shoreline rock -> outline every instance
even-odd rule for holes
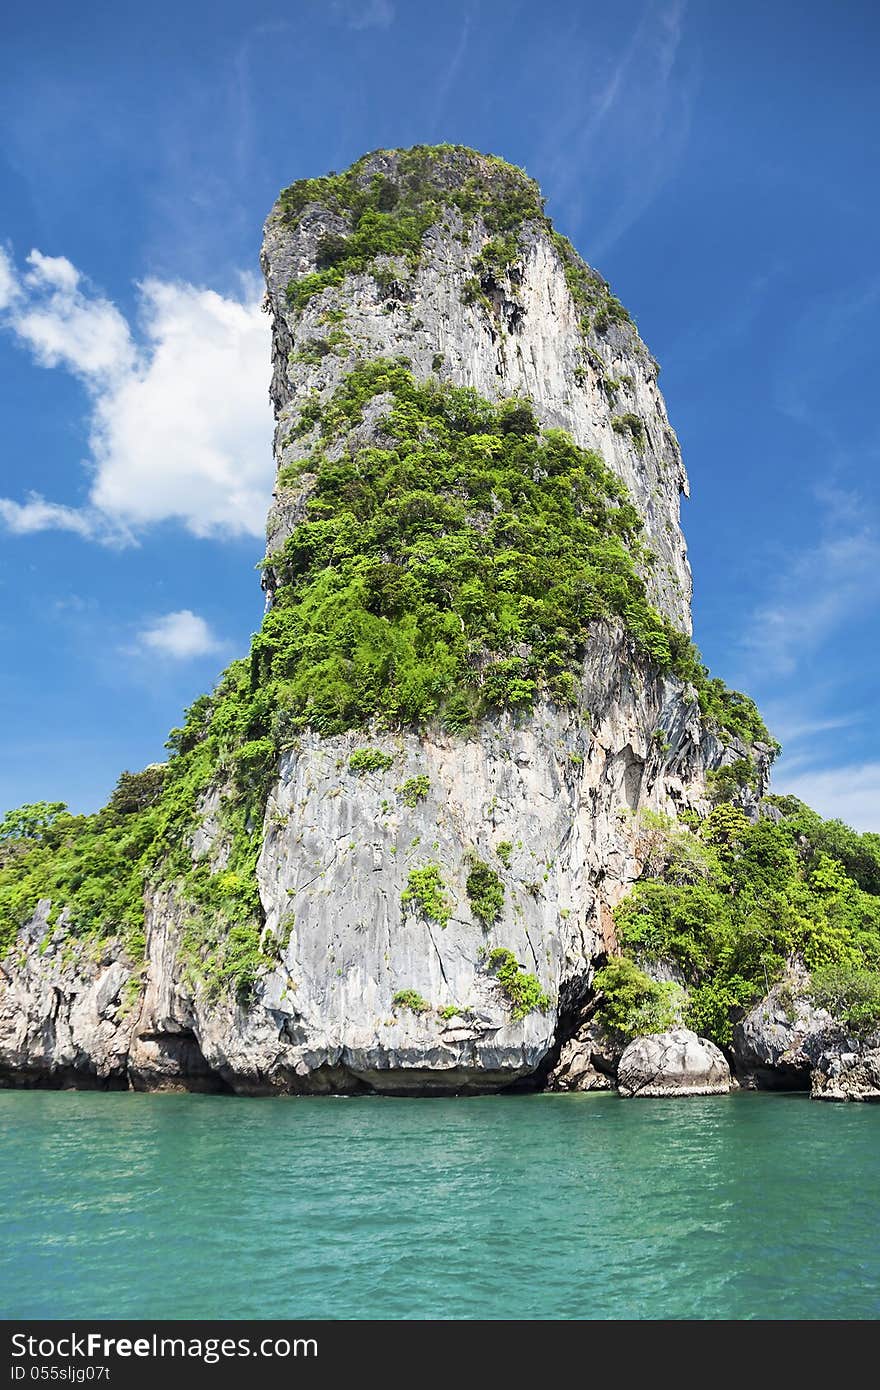
[[[728,1094],[731,1088],[730,1070],[724,1055],[714,1043],[685,1028],[675,1028],[663,1033],[636,1038],[625,1049],[619,1063],[617,1076],[619,1094],[624,1098],[649,1098]]]

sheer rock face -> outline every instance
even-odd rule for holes
[[[135,996],[125,994],[134,969],[117,942],[103,943],[99,953],[90,956],[69,946],[63,913],[55,925],[49,924],[50,901],[42,900],[19,938],[14,951],[0,966],[0,1085],[127,1086],[127,1056],[136,1019]]]
[[[349,370],[354,357],[406,355],[418,380],[436,373],[441,379],[474,388],[492,401],[518,394],[531,398],[542,426],[566,429],[578,445],[598,451],[628,487],[646,525],[646,540],[658,559],[647,579],[654,603],[681,629],[690,632],[691,576],[679,519],[680,494],[688,488],[680,451],[657,384],[657,365],[630,322],[611,322],[605,332],[581,332],[581,314],[566,283],[563,263],[547,229],[527,222],[520,237],[521,259],[512,275],[492,291],[492,312],[479,302],[466,305],[461,297],[477,256],[490,237],[479,217],[467,228],[455,207],[446,208],[442,222],[427,232],[418,268],[411,271],[402,261],[387,259],[396,277],[390,288],[381,288],[371,274],[356,275],[312,298],[300,313],[287,306],[287,285],[315,271],[322,237],[346,231],[338,214],[315,203],[304,209],[295,223],[287,224],[279,202],[266,223],[261,260],[267,282],[267,305],[273,317],[273,399],[277,420],[275,447],[278,467],[304,456],[303,439],[288,438],[312,392],[325,399]],[[311,363],[289,360],[310,343],[327,338],[326,311],[342,307],[350,344]],[[281,489],[269,519],[269,550],[275,549],[289,532],[291,498]],[[362,170],[365,183],[377,172],[394,179],[397,161],[393,152],[380,152]],[[611,422],[628,414],[639,416],[646,432],[643,446]],[[460,183],[482,165],[477,155],[440,173]]]
[[[308,733],[284,756],[266,808],[258,880],[273,960],[246,1007],[193,981],[180,949],[187,913],[169,889],[148,893],[146,963],[138,973],[121,959],[59,966],[39,954],[46,916],[25,933],[0,978],[0,1078],[28,1077],[44,1084],[87,1083],[265,1092],[454,1092],[498,1089],[548,1070],[588,991],[596,963],[613,944],[612,909],[640,872],[632,814],[644,807],[673,814],[684,806],[705,810],[705,772],[748,751],[704,731],[693,691],[639,660],[620,626],[596,624],[590,633],[575,707],[540,705],[527,715],[486,718],[472,736],[361,731],[327,739]],[[568,429],[579,444],[598,449],[631,489],[658,560],[651,582],[655,600],[681,628],[689,629],[690,576],[677,515],[685,474],[657,387],[655,365],[630,324],[612,323],[589,344],[609,377],[626,378],[613,405],[584,344],[557,250],[544,229],[526,227],[516,282],[500,287],[493,310],[462,304],[462,287],[486,235],[479,221],[466,230],[455,212],[426,235],[419,266],[383,295],[371,275],[354,276],[292,313],[285,292],[290,279],[313,272],[320,236],[340,227],[336,215],[314,204],[290,227],[272,212],[262,253],[273,323],[273,381],[278,466],[303,457],[310,440],[290,438],[306,399],[329,396],[357,356],[406,354],[420,379],[433,372],[496,399],[518,392],[531,397],[544,424]],[[507,948],[549,1001],[519,1018],[487,954]],[[498,919],[486,927],[475,917],[466,885],[475,858],[497,872],[505,893]],[[344,306],[351,347],[310,364],[289,357],[328,330],[319,321],[331,303]],[[449,911],[445,924],[405,900],[411,871],[436,864]],[[307,479],[297,492],[279,488],[268,522],[270,554],[302,517]],[[207,796],[193,850],[221,868],[226,857],[215,797]],[[386,771],[357,774],[349,767],[352,750],[368,745],[393,759]],[[628,410],[641,416],[647,433],[643,451],[611,419]],[[129,1006],[101,1001],[122,969],[132,975]],[[381,434],[381,400],[358,427],[365,442]],[[425,795],[407,799],[400,789],[412,778],[427,778]],[[393,156],[381,155],[376,166],[393,170]],[[396,995],[425,1002],[414,1012]]]

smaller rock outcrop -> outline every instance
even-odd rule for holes
[[[666,1032],[636,1038],[625,1049],[618,1067],[618,1092],[624,1098],[728,1094],[731,1084],[730,1069],[720,1049],[710,1041],[685,1028],[676,1028]]]
[[[827,1044],[829,1031],[834,1029],[834,1021],[829,1013],[812,1002],[807,992],[809,977],[806,971],[794,970],[778,983],[734,1028],[732,1049],[736,1076],[743,1087],[749,1089],[808,1090],[813,1069]]]
[[[8,956],[0,968],[0,1086],[117,1087],[126,1085],[126,1062],[135,1016],[125,992],[133,973],[119,941],[109,940],[92,952],[69,943],[65,913],[50,923],[51,901],[43,898],[19,935],[15,957]]]
[[[622,1048],[594,1018],[583,1024],[562,1047],[557,1063],[547,1077],[546,1088],[551,1091],[566,1092],[606,1091],[614,1089],[616,1072]]]
[[[828,1050],[821,1055],[812,1074],[811,1095],[813,1099],[829,1101],[880,1101],[880,1046],[875,1045],[855,1051]]]

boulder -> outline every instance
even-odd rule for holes
[[[666,1032],[637,1038],[624,1049],[618,1068],[618,1087],[622,1097],[653,1097],[728,1094],[731,1084],[730,1071],[726,1060],[717,1045],[685,1028],[675,1028]]]

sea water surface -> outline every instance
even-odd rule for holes
[[[0,1091],[0,1316],[8,1318],[526,1318],[872,1318],[880,1315],[880,1107],[822,1105],[801,1097],[760,1095],[623,1102],[614,1095],[489,1097],[468,1099],[246,1099],[204,1096]]]

